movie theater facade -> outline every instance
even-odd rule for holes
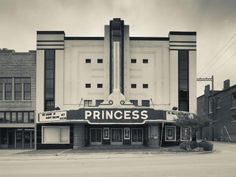
[[[196,32],[170,32],[168,37],[129,37],[129,26],[124,24],[123,20],[116,18],[111,20],[109,25],[105,25],[105,37],[66,37],[64,31],[37,31],[36,75],[36,110],[37,114],[36,121],[36,148],[72,148],[76,149],[86,146],[109,146],[113,145],[126,146],[145,146],[158,147],[164,145],[170,145],[191,139],[191,129],[187,127],[178,127],[175,123],[178,118],[182,116],[192,117],[196,112]]]

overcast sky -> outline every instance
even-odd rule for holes
[[[197,65],[198,77],[209,77],[214,74],[215,80],[215,89],[222,89],[222,82],[226,79],[231,79],[231,85],[236,84],[236,0],[0,0],[0,48],[6,48],[13,49],[19,52],[36,49],[36,30],[64,30],[67,36],[104,36],[104,25],[109,23],[112,18],[117,17],[124,19],[126,24],[130,25],[130,36],[148,36],[167,37],[169,31],[197,31]],[[198,95],[203,94],[204,86],[210,82],[198,82]]]

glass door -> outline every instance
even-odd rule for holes
[[[23,130],[21,129],[17,129],[16,132],[16,148],[18,149],[23,148]]]
[[[93,145],[98,145],[102,144],[102,129],[100,128],[91,128],[90,131],[90,144]]]
[[[123,135],[122,128],[112,128],[111,131],[112,136],[111,140],[111,144],[117,145],[121,145],[123,142]]]
[[[8,148],[15,148],[15,129],[8,129]]]
[[[132,144],[143,144],[143,129],[141,128],[132,128],[131,135],[132,133]]]

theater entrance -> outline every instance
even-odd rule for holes
[[[88,125],[86,128],[86,132],[85,141],[87,145],[143,145],[147,143],[148,135],[148,130],[147,126],[142,125],[138,126],[111,126],[113,125],[107,126],[92,126]]]
[[[123,129],[121,128],[112,128],[111,131],[111,144],[114,145],[122,145],[123,143]]]

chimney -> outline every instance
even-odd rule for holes
[[[224,81],[223,86],[223,90],[225,90],[229,88],[230,88],[230,80],[228,79]]]
[[[205,88],[204,93],[205,95],[209,95],[210,93],[210,85],[206,85]]]

